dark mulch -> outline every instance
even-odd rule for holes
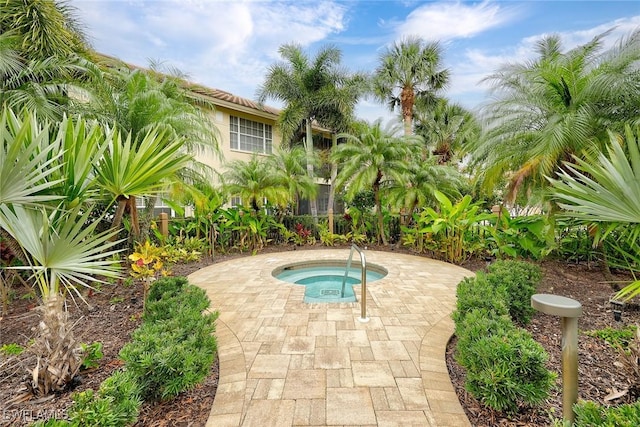
[[[80,301],[77,306],[70,302],[69,311],[71,318],[78,322],[73,332],[83,342],[101,341],[104,347],[104,355],[99,368],[83,372],[68,391],[42,399],[11,401],[25,392],[23,384],[27,376],[26,368],[20,367],[0,372],[0,408],[3,412],[0,426],[14,426],[30,424],[37,416],[48,418],[55,414],[62,415],[72,402],[71,397],[72,392],[98,388],[101,382],[122,365],[117,353],[129,339],[132,331],[139,326],[142,309],[142,285],[127,286],[115,284],[102,286],[100,292],[87,295],[88,306]],[[597,266],[575,265],[552,261],[543,263],[544,277],[538,292],[559,294],[577,299],[583,304],[584,312],[579,324],[581,330],[601,329],[607,326],[619,327],[640,322],[640,312],[633,306],[625,312],[622,322],[614,322],[608,301],[613,289],[603,272]],[[218,367],[217,362],[204,383],[170,401],[153,404],[146,403],[142,406],[138,426],[205,426],[213,401],[217,385]],[[613,390],[620,390],[627,386],[625,374],[614,365],[618,355],[607,344],[581,333],[579,337],[580,397],[600,402]],[[547,404],[541,409],[523,409],[509,418],[483,407],[464,391],[464,373],[453,359],[453,345],[449,345],[447,361],[454,386],[472,424],[476,426],[542,426],[550,424],[550,414],[561,416],[561,385],[555,389]],[[0,318],[0,344],[15,343],[24,345],[34,336],[37,319],[34,300],[20,298],[27,292],[19,287],[8,312]],[[528,328],[550,354],[549,368],[560,373],[560,329],[559,320],[550,316],[537,314]],[[174,275],[186,275],[205,266],[247,254],[208,257],[199,262],[173,267]],[[484,261],[465,264],[468,269],[477,270],[485,266]],[[294,250],[292,247],[268,247],[268,251]],[[628,280],[627,276],[618,276],[613,279]]]

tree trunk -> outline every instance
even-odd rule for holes
[[[52,293],[43,299],[43,305],[37,308],[42,313],[39,325],[39,334],[29,351],[36,356],[36,366],[32,369],[31,390],[36,396],[44,396],[56,391],[64,390],[80,369],[82,360],[80,347],[73,335],[67,313],[64,308],[64,299],[59,293]]]
[[[385,234],[384,229],[384,222],[381,203],[380,194],[380,186],[379,182],[382,174],[378,171],[378,178],[376,182],[373,187],[376,207],[376,211],[378,222],[378,243],[382,242],[384,246],[388,245]]]
[[[328,198],[328,208],[327,206],[328,214],[328,228],[330,233],[335,233],[334,222],[334,211],[335,189],[335,183],[337,175],[337,162],[331,162],[331,167],[330,184]],[[332,139],[332,153],[334,152],[337,146],[337,134],[333,132]]]
[[[314,152],[313,147],[312,126],[311,119],[306,119],[306,136],[305,140],[306,160],[307,173],[312,182],[315,182],[314,168],[313,161],[313,154]],[[309,204],[312,217],[315,225],[317,225],[318,221],[318,216],[317,201],[316,197],[314,197],[309,199]]]
[[[119,196],[117,199],[118,205],[112,222],[111,229],[115,230],[119,229],[122,224],[122,221],[126,207],[128,202],[127,198],[123,196]],[[114,241],[118,239],[118,233],[113,235],[110,240]]]

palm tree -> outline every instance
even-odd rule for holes
[[[326,121],[330,122],[333,112],[346,112],[355,101],[340,91],[340,86],[345,78],[345,73],[340,69],[341,51],[333,46],[322,47],[312,61],[307,57],[300,46],[295,44],[287,44],[280,47],[279,52],[284,60],[271,66],[263,83],[258,90],[257,96],[259,103],[264,103],[268,97],[282,101],[286,104],[279,117],[278,122],[283,134],[283,140],[288,140],[303,125],[305,129],[305,137],[304,142],[307,155],[307,174],[311,180],[315,180],[313,160],[313,147],[312,124],[315,122],[321,125]],[[310,198],[311,214],[316,222],[318,213],[316,198]]]
[[[416,104],[415,129],[415,134],[422,136],[431,153],[436,156],[439,164],[450,164],[467,144],[473,141],[479,136],[480,128],[472,114],[458,104],[450,103],[444,98],[440,98],[434,107],[424,106],[420,103]]]
[[[10,30],[19,38],[18,52],[25,58],[41,60],[55,56],[62,57],[70,57],[88,52],[87,43],[74,9],[66,0],[3,0],[2,8],[0,8],[0,35]]]
[[[420,208],[437,206],[436,191],[440,192],[450,199],[456,199],[461,196],[460,190],[463,182],[463,178],[456,168],[446,165],[439,164],[439,159],[435,156],[431,156],[424,160],[418,158],[409,163],[405,182],[395,183],[388,189],[388,199],[391,204],[410,213],[414,212]]]
[[[363,190],[373,190],[378,222],[377,233],[377,240],[385,245],[387,241],[384,229],[381,193],[384,186],[393,183],[398,186],[405,182],[408,167],[406,159],[410,157],[412,149],[416,146],[418,138],[414,137],[406,137],[402,138],[395,136],[394,129],[389,128],[383,129],[380,120],[371,125],[367,123],[359,123],[354,125],[355,132],[351,134],[340,134],[340,138],[345,138],[345,143],[338,146],[332,154],[332,158],[342,167],[338,174],[336,185],[340,187],[346,187],[346,198],[352,198],[359,192]]]
[[[506,173],[509,179],[508,196],[512,200],[522,186],[544,187],[548,184],[544,176],[556,176],[564,161],[574,163],[573,156],[581,157],[586,153],[598,153],[608,145],[605,129],[621,131],[623,121],[637,120],[637,106],[640,102],[640,75],[637,71],[637,64],[640,59],[640,30],[636,30],[614,47],[603,51],[603,39],[609,32],[598,35],[589,42],[566,52],[562,51],[559,36],[548,36],[537,43],[537,59],[525,63],[507,64],[484,80],[492,84],[496,99],[484,107],[485,134],[474,147],[475,164],[482,170],[481,178],[487,188],[492,188]]]
[[[65,181],[56,177],[65,167],[59,163],[65,158],[62,139],[69,135],[64,132],[57,133],[53,138],[48,125],[38,122],[34,114],[25,110],[20,117],[4,106],[0,120],[0,232],[4,240],[8,236],[19,245],[19,249],[13,253],[22,253],[23,266],[15,268],[31,271],[43,301],[39,309],[42,313],[39,335],[30,349],[36,359],[32,374],[31,390],[37,394],[47,394],[51,391],[59,390],[69,383],[81,365],[81,354],[78,342],[74,338],[63,307],[64,299],[63,287],[81,297],[77,286],[87,286],[87,281],[97,281],[97,277],[117,277],[119,269],[106,259],[115,253],[113,247],[117,242],[109,242],[112,232],[96,234],[97,221],[90,222],[91,209],[81,205],[71,210],[62,209],[61,205],[52,209],[51,202],[58,202],[64,197],[54,193]]]
[[[73,8],[65,1],[43,0],[4,0],[0,11],[0,103],[4,103],[17,110],[23,107],[38,112],[40,116],[52,119],[59,119],[69,101],[69,92],[84,93],[77,83],[85,76],[90,64],[84,57],[88,54],[89,49]]]
[[[625,128],[625,138],[618,134],[609,131],[610,145],[606,153],[600,153],[596,156],[587,156],[586,159],[575,158],[573,163],[565,163],[566,170],[560,172],[557,179],[550,179],[552,195],[560,207],[567,211],[568,215],[585,222],[607,225],[606,230],[599,238],[599,242],[615,231],[628,238],[626,246],[632,247],[631,253],[619,247],[618,249],[624,258],[630,258],[636,266],[640,265],[640,248],[637,242],[640,231],[640,126],[633,131],[628,124]],[[621,290],[617,296],[621,298],[629,299],[640,294],[640,280],[636,280]]]
[[[276,177],[268,162],[262,161],[255,153],[249,161],[236,160],[229,163],[223,176],[225,183],[226,192],[231,195],[240,197],[243,203],[247,203],[256,213],[264,206],[264,200],[276,205],[286,205],[291,199],[290,188],[283,183],[281,179]]]
[[[388,103],[391,111],[400,106],[404,125],[404,135],[411,135],[413,131],[413,123],[414,107],[417,100],[428,105],[434,104],[437,93],[447,85],[449,80],[449,70],[442,67],[442,48],[438,42],[425,43],[420,37],[407,37],[386,50],[380,58],[380,64],[375,71],[373,78],[373,95],[383,103]]]
[[[119,229],[126,208],[131,216],[132,229],[133,235],[137,237],[139,233],[137,210],[135,198],[139,196],[159,194],[171,180],[176,178],[177,173],[188,165],[192,158],[190,155],[182,153],[183,139],[167,140],[164,132],[152,129],[143,138],[134,143],[131,132],[123,139],[120,132],[116,130],[110,132],[107,138],[109,142],[104,154],[97,162],[95,171],[98,186],[112,196],[112,200],[118,204],[112,223],[112,229]]]
[[[16,111],[25,108],[38,113],[41,117],[58,120],[69,102],[67,94],[72,91],[78,94],[85,93],[84,89],[80,87],[79,80],[86,72],[90,65],[87,61],[77,57],[52,56],[45,58],[36,58],[28,59],[22,56],[18,50],[20,39],[12,31],[0,34],[0,104],[5,104]]]
[[[278,147],[267,160],[268,167],[271,172],[274,182],[287,189],[289,202],[297,202],[299,197],[312,198],[316,197],[318,189],[318,185],[309,178],[305,170],[305,151],[299,147],[288,148],[282,147]]]

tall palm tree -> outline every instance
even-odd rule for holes
[[[474,141],[479,136],[480,128],[472,113],[457,104],[448,102],[446,98],[439,98],[434,107],[422,106],[420,102],[416,105],[415,126],[415,134],[422,136],[428,149],[436,156],[439,164],[449,164],[461,153],[467,144]]]
[[[299,45],[287,44],[280,47],[279,52],[283,60],[269,67],[264,83],[258,88],[257,97],[259,102],[264,103],[268,97],[285,102],[285,107],[280,114],[278,122],[283,134],[283,140],[289,140],[297,129],[304,125],[305,133],[304,143],[307,155],[307,173],[310,179],[315,180],[313,157],[313,145],[312,126],[314,122],[322,125],[324,121],[330,121],[333,113],[338,111],[345,112],[353,105],[353,100],[340,91],[340,86],[346,75],[339,66],[341,59],[341,51],[333,46],[327,46],[320,49],[314,59],[310,60]],[[318,213],[316,198],[310,198],[310,212],[316,221]]]
[[[255,153],[249,161],[236,160],[231,162],[226,166],[226,170],[223,175],[226,192],[230,195],[240,197],[243,203],[247,203],[256,213],[264,206],[264,201],[277,205],[286,205],[290,200],[290,190],[280,179],[275,176],[270,163],[261,160]]]
[[[404,125],[404,134],[410,136],[413,132],[413,117],[416,100],[420,99],[425,104],[434,104],[439,91],[448,84],[450,71],[442,66],[442,48],[438,42],[424,42],[420,37],[410,36],[396,43],[385,51],[380,58],[380,63],[373,76],[373,92],[375,97],[384,103],[388,103],[390,111],[400,106]]]
[[[372,190],[374,194],[378,224],[377,231],[377,240],[386,246],[387,242],[384,230],[382,206],[382,190],[385,185],[404,183],[406,179],[405,175],[408,169],[407,160],[410,156],[412,149],[417,148],[417,137],[395,137],[395,130],[391,128],[383,128],[380,121],[376,121],[373,125],[366,123],[355,123],[353,134],[340,134],[340,137],[345,138],[345,143],[338,146],[332,154],[332,158],[341,166],[336,182],[337,187],[346,187],[346,198],[352,198],[359,192],[363,190]]]
[[[475,164],[480,166],[485,187],[491,188],[506,174],[509,180],[508,195],[512,200],[521,187],[544,187],[548,184],[544,176],[555,176],[561,168],[563,160],[573,164],[573,156],[583,157],[583,153],[596,153],[602,151],[608,143],[605,128],[621,131],[623,121],[637,120],[637,107],[640,103],[640,75],[636,69],[640,56],[640,30],[636,30],[609,50],[603,50],[603,40],[608,32],[596,36],[590,42],[564,52],[558,35],[548,36],[538,42],[536,50],[538,57],[533,61],[506,65],[485,79],[492,84],[495,97],[483,110],[483,119],[486,123],[486,133],[474,147]]]

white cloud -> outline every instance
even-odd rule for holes
[[[451,65],[453,72],[451,84],[448,95],[469,107],[473,107],[485,100],[489,84],[481,80],[496,71],[502,66],[508,63],[521,63],[536,57],[535,46],[538,41],[550,34],[544,33],[524,38],[514,45],[491,51],[476,49],[469,49],[465,51],[461,60]],[[584,30],[570,32],[568,31],[554,33],[560,36],[564,52],[565,51],[588,42],[594,37],[610,29],[615,28],[603,41],[603,49],[608,49],[632,31],[640,26],[640,15],[616,20]]]
[[[148,65],[148,59],[160,60],[177,67],[190,76],[196,82],[225,90],[244,97],[253,98],[256,88],[262,81],[267,67],[279,58],[278,49],[282,44],[294,42],[306,47],[331,35],[342,32],[346,25],[346,6],[330,1],[308,2],[273,1],[263,2],[196,0],[169,0],[129,2],[73,0],[73,4],[80,12],[81,20],[86,26],[95,48],[99,51],[141,66]]]
[[[459,2],[443,2],[429,3],[419,7],[411,12],[403,23],[399,24],[396,31],[399,36],[416,35],[429,40],[447,40],[455,38],[468,38],[487,30],[504,24],[518,17],[517,8],[513,7],[506,7],[502,4],[485,1],[474,4]]]

